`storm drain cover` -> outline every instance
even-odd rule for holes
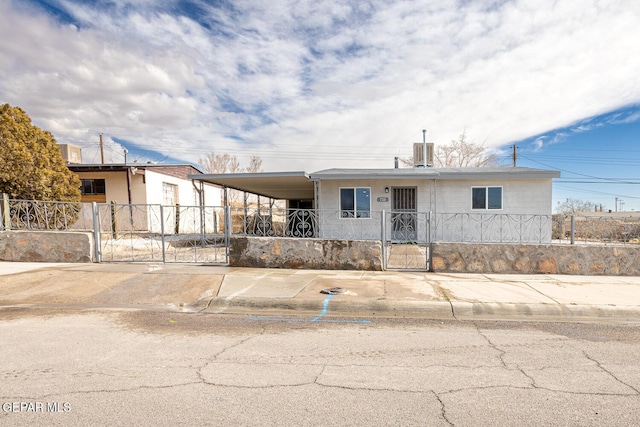
[[[334,287],[330,288],[326,288],[320,291],[320,293],[333,295],[337,294],[341,294],[346,292],[348,290],[338,287]]]

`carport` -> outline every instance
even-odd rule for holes
[[[205,182],[224,188],[224,205],[228,206],[228,189],[234,189],[245,193],[245,200],[248,193],[258,196],[258,206],[260,206],[260,197],[266,197],[271,205],[276,200],[287,200],[287,208],[300,208],[299,204],[312,204],[307,208],[314,208],[317,204],[315,187],[314,182],[310,180],[309,174],[303,171],[293,172],[270,172],[248,173],[218,174],[210,174],[188,175],[195,182],[199,182],[201,187]]]
[[[223,188],[223,203],[226,209],[232,207],[229,198],[228,189],[236,190],[243,193],[242,208],[245,221],[245,232],[247,227],[255,234],[267,235],[266,230],[271,228],[274,203],[280,200],[286,202],[285,210],[308,210],[315,209],[318,205],[316,183],[310,179],[309,174],[303,171],[295,171],[291,172],[273,172],[189,175],[200,192],[205,182]],[[257,199],[257,211],[252,217],[249,213],[249,195],[254,195]],[[239,206],[233,206],[236,210]],[[262,201],[266,198],[267,202]]]

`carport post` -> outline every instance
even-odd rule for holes
[[[225,252],[226,262],[229,263],[229,256],[230,238],[233,231],[232,223],[231,207],[227,205],[224,208],[224,213],[225,217],[224,224],[224,232]]]
[[[92,202],[92,213],[93,223],[94,245],[94,254],[96,262],[102,262],[101,245],[100,220],[99,210],[96,202]]]

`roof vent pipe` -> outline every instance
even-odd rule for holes
[[[394,159],[394,168],[397,169],[399,168],[399,157],[396,156]]]
[[[423,167],[426,168],[427,166],[427,154],[426,135],[426,130],[422,129],[423,135]]]

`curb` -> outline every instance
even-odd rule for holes
[[[370,315],[388,317],[418,317],[430,319],[471,320],[487,320],[576,321],[593,321],[640,322],[640,307],[632,306],[574,305],[548,304],[502,303],[478,303],[454,301],[450,302],[436,301],[396,301],[390,300],[352,301],[333,299],[326,308],[326,316],[357,316]],[[214,298],[207,307],[199,312],[216,313],[235,310],[248,311],[293,311],[299,314],[303,312],[316,314],[324,309],[324,300],[273,298],[255,298],[237,297],[235,298]]]
[[[367,301],[350,301],[333,299],[327,306],[326,315],[359,316],[365,315],[404,316],[409,317],[416,316],[440,319],[454,319],[450,302],[402,301],[383,301],[379,300]],[[224,298],[214,298],[209,305],[203,312],[218,313],[233,309],[265,311],[282,310],[299,312],[317,313],[322,311],[325,307],[324,300],[273,298],[249,298],[237,297],[232,299]]]

